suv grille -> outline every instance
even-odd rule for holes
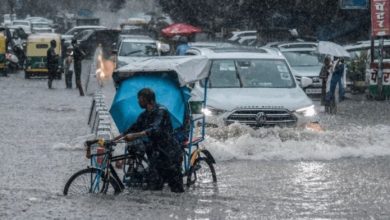
[[[264,109],[258,108],[260,109],[238,109],[234,111],[227,117],[226,122],[229,123],[237,122],[251,126],[261,127],[262,126],[275,126],[273,125],[284,126],[295,125],[297,118],[291,113],[285,109]]]

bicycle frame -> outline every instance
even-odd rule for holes
[[[188,150],[185,150],[184,155],[183,161],[184,163],[184,173],[187,173],[197,157],[202,151],[206,151],[206,150],[203,150],[199,149],[199,143],[205,140],[205,114],[203,114],[197,118],[193,118],[193,113],[192,115],[191,109],[189,109],[191,118],[190,127],[189,142],[187,146]],[[204,91],[204,95],[202,103],[202,109],[206,109],[207,92],[208,78],[206,78],[205,81]],[[202,128],[201,129],[201,136],[194,139],[194,130],[196,129],[196,125],[195,123],[199,121],[201,121]],[[210,155],[211,157],[211,155],[208,150],[206,154]],[[195,145],[196,149],[194,151],[192,150]],[[212,160],[215,162],[213,158]]]
[[[93,191],[96,191],[96,188],[99,188],[100,180],[102,178],[97,178],[103,176],[106,178],[113,178],[121,189],[122,191],[125,187],[119,176],[112,165],[112,162],[124,160],[128,159],[132,155],[126,153],[121,155],[113,156],[112,153],[114,150],[111,145],[107,150],[106,148],[104,153],[101,153],[91,154],[90,162],[90,166],[96,168],[102,172],[102,173],[96,175],[97,180],[91,180],[91,189],[93,189]],[[99,157],[103,157],[102,163],[98,163],[97,158]],[[105,186],[106,187],[109,185]]]

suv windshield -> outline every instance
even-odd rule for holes
[[[320,61],[320,59],[318,55],[313,53],[314,52],[282,52],[284,56],[285,56],[289,63],[292,67],[299,66],[317,66],[322,65]]]
[[[122,42],[121,46],[120,47],[119,56],[139,56],[137,57],[144,56],[158,56],[158,53],[157,48],[155,43],[149,43],[131,42]]]
[[[295,87],[295,82],[286,62],[283,60],[241,59],[239,60],[214,60],[211,67],[208,87],[213,88],[241,88],[239,87],[248,88],[290,88]],[[204,86],[203,81],[200,85]]]

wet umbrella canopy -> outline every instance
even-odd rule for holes
[[[173,127],[174,128],[180,127],[183,123],[185,110],[185,104],[189,100],[188,90],[184,87],[180,88],[175,82],[165,75],[159,75],[137,76],[132,77],[122,82],[117,91],[110,110],[112,116],[119,131],[122,132],[135,123],[136,119],[143,110],[139,107],[137,95],[138,91],[144,88],[150,88],[155,92],[157,103],[164,105],[168,109]]]
[[[321,54],[330,55],[338,57],[350,57],[350,55],[345,49],[345,48],[338,44],[332,42],[326,41],[320,41],[318,45],[318,52]]]
[[[173,24],[165,28],[161,31],[163,35],[168,37],[172,37],[176,35],[188,36],[193,34],[198,33],[202,31],[201,29],[188,24],[182,23],[175,23],[177,24]]]

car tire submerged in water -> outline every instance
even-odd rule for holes
[[[119,185],[114,178],[110,178],[108,187],[106,187],[105,180],[102,178],[101,173],[102,171],[96,168],[88,168],[79,171],[70,177],[70,178],[65,185],[63,193],[65,195],[79,195],[93,193],[98,193],[111,194],[115,195],[121,192],[120,186]],[[92,191],[91,184],[94,188]],[[101,179],[96,178],[97,176]]]

